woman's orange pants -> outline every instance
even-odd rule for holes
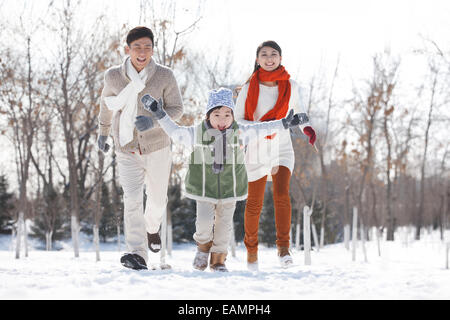
[[[272,175],[273,185],[273,197],[275,212],[276,238],[276,243],[277,247],[289,247],[290,238],[291,216],[291,203],[289,193],[289,189],[291,173],[288,167],[280,166],[275,174]],[[264,201],[264,193],[267,179],[267,175],[258,180],[248,183],[248,194],[245,211],[244,219],[245,235],[244,240],[248,253],[256,253],[258,248],[258,237],[259,221]]]

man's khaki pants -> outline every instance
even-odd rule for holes
[[[127,153],[117,152],[117,158],[119,177],[119,181],[123,189],[124,209],[124,231],[128,252],[138,254],[148,261],[148,251],[147,233],[158,233],[163,216],[166,212],[168,183],[171,167],[171,153],[170,146],[142,156],[138,153]],[[143,215],[143,195],[144,185],[145,183],[146,203],[145,213]]]
[[[235,201],[223,203],[221,200],[216,204],[204,201],[196,201],[197,208],[196,210],[197,214],[196,221],[196,231],[193,237],[196,242],[203,244],[213,241],[213,243],[210,252],[227,253],[231,235],[233,219],[236,203]]]

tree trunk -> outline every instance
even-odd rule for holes
[[[24,221],[24,233],[23,231],[24,239],[24,249],[25,257],[28,257],[28,237],[27,224],[27,220],[29,220],[25,218]]]
[[[320,234],[320,247],[323,247],[324,243],[325,222],[326,218],[326,213],[328,202],[328,182],[326,166],[325,167],[323,156],[323,152],[319,153],[322,175],[322,185],[323,201],[324,205],[321,213]]]
[[[289,248],[293,248],[294,245],[293,240],[292,232],[293,228],[293,225],[291,224],[289,235]]]
[[[11,251],[15,251],[14,246],[16,242],[16,234],[17,234],[14,227],[12,228],[11,229],[11,239],[9,249]]]
[[[388,120],[388,116],[393,112],[389,110],[385,110],[383,120],[383,124],[385,139],[387,147],[386,170],[386,179],[387,183],[386,190],[386,203],[387,221],[388,219],[387,228],[387,241],[394,241],[395,218],[393,214],[392,207],[392,192],[391,173],[391,169],[392,165],[391,160],[392,156],[391,145],[391,138],[389,133]]]
[[[76,173],[76,169],[72,163],[70,170],[71,172],[70,177],[70,186],[69,186],[71,197],[71,214],[72,232],[73,242],[74,256],[79,258],[79,215],[80,209],[79,204],[78,181]],[[75,161],[74,157],[72,161]]]
[[[79,257],[79,238],[78,240],[79,232],[79,227],[78,220],[72,209],[71,222],[71,229],[72,243],[74,251],[74,255],[76,258]]]
[[[360,229],[362,246],[364,258],[365,263],[366,262],[368,262],[367,259],[366,246],[365,248],[366,237],[365,228],[361,220],[360,225]]]
[[[117,224],[116,228],[117,230],[117,247],[119,253],[121,250],[121,235],[120,224]]]
[[[386,174],[387,178],[386,197],[386,209],[388,218],[387,229],[387,241],[394,241],[395,221],[394,212],[393,214],[392,208],[391,201],[392,203],[391,196],[391,192],[392,188],[391,185],[389,169],[388,169]]]
[[[358,211],[356,207],[354,207],[353,210],[353,220],[352,239],[352,261],[355,261],[356,259],[356,255],[357,237],[357,221]]]
[[[26,184],[28,179],[29,165],[31,150],[25,151],[27,155],[27,160],[23,163],[23,167],[20,170],[20,178],[19,182],[20,186],[19,197],[19,205],[18,226],[18,230],[16,240],[17,238],[16,249],[16,259],[20,259],[20,255],[22,236],[24,239],[25,227],[25,216],[27,200],[27,188]]]
[[[349,250],[350,250],[350,244],[349,246],[350,238],[350,226],[351,225],[347,224],[344,227],[344,244],[346,249]]]
[[[300,220],[297,220],[296,228],[296,232],[295,247],[298,250],[300,250]]]
[[[102,151],[98,149],[98,162],[99,162],[96,175],[97,184],[95,197],[96,205],[94,213],[94,226],[93,228],[94,242],[96,253],[96,261],[100,261],[100,248],[99,227],[102,216],[102,209],[101,205],[102,201],[103,177],[104,161],[104,155]]]
[[[432,113],[434,105],[434,99],[437,82],[437,72],[435,72],[432,86],[431,97],[429,108],[427,124],[425,133],[424,142],[424,149],[422,158],[421,169],[420,191],[419,198],[419,208],[417,212],[416,229],[416,240],[420,240],[420,236],[421,230],[423,223],[424,197],[425,189],[425,170],[427,155],[428,144],[429,138],[429,132],[432,121]]]
[[[121,237],[120,224],[121,220],[122,212],[119,212],[118,206],[117,203],[118,195],[116,181],[116,160],[115,149],[113,146],[112,155],[112,206],[115,216],[117,232],[117,242],[118,252],[122,251],[121,250]]]
[[[399,228],[398,233],[399,231],[402,239],[402,247],[407,247],[408,245],[408,233],[407,228],[406,226]]]
[[[75,257],[79,257],[79,246],[78,239],[80,212],[80,206],[79,185],[77,169],[77,162],[74,143],[75,127],[76,123],[75,123],[72,104],[73,102],[70,96],[69,90],[70,90],[69,78],[71,63],[73,57],[70,54],[71,50],[68,38],[65,38],[63,33],[63,50],[65,50],[63,60],[60,64],[61,90],[62,102],[58,107],[65,140],[66,156],[69,173],[69,190],[70,198],[71,220],[71,231],[73,248]],[[66,36],[69,37],[71,26],[66,24],[63,27],[67,33]],[[68,16],[71,8],[65,8],[64,14],[66,19],[71,19]],[[69,22],[65,21],[65,23],[71,23]]]
[[[449,258],[450,246],[450,242],[448,242],[446,246],[446,268],[448,271],[449,267]]]
[[[46,251],[50,251],[49,244],[49,233],[47,230],[45,234],[46,240]]]
[[[96,225],[94,225],[93,230],[93,239],[95,248],[96,256],[96,262],[100,261],[100,246],[99,231],[99,227]]]
[[[321,226],[320,235],[320,247],[323,248],[324,246],[324,236],[325,230],[323,226]]]
[[[374,219],[375,225],[375,236],[377,243],[378,255],[381,256],[381,252],[380,233],[380,226],[376,212],[377,207],[376,209],[377,199],[375,189],[373,182],[371,182],[372,198],[372,215]],[[393,230],[394,233],[395,227],[391,230]],[[394,237],[392,234],[392,239],[394,239]]]
[[[317,250],[318,253],[320,249],[320,243],[319,245],[318,237],[315,225],[312,221],[311,225],[312,223],[312,230],[313,238],[316,250]]]
[[[330,88],[328,99],[327,118],[326,116],[325,133],[323,139],[317,143],[320,149],[318,154],[320,163],[322,178],[322,196],[324,205],[322,211],[320,229],[320,243],[318,248],[324,246],[326,213],[328,205],[329,198],[328,189],[329,180],[326,166],[324,160],[326,147],[328,142],[329,125],[330,121],[331,114],[333,107],[333,97],[335,82],[337,78],[340,59],[340,57],[338,56]]]
[[[79,240],[78,242],[80,208],[78,186],[78,181],[76,167],[76,163],[75,154],[74,154],[72,137],[70,132],[69,125],[69,121],[63,123],[66,145],[67,158],[69,170],[69,191],[70,195],[71,217],[71,232],[74,255],[76,258],[79,257]],[[69,107],[66,105],[66,109]],[[67,114],[68,110],[65,110]]]
[[[21,239],[23,234],[24,216],[24,212],[20,211],[18,217],[17,225],[16,244],[16,253],[15,258],[18,259],[20,258],[21,243]]]
[[[46,234],[46,251],[51,251],[52,249],[52,237],[53,231],[47,231]]]
[[[349,215],[350,209],[350,187],[347,185],[345,189],[345,193],[344,218],[344,238],[345,248],[350,251],[350,244],[349,246],[350,236],[350,213]]]
[[[381,248],[380,237],[381,239],[380,229],[378,228],[376,228],[375,232],[377,244],[378,254],[381,258]]]
[[[442,211],[441,209],[440,237],[441,241],[444,241],[445,239],[444,235],[447,228],[447,218],[448,198],[448,188],[449,184],[448,179],[444,185],[442,198],[443,200],[443,204],[441,205]]]
[[[303,238],[304,246],[304,253],[305,265],[311,265],[311,238],[310,223],[312,211],[308,206],[305,206],[303,210],[303,234],[304,240]]]

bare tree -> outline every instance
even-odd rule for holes
[[[324,243],[325,233],[325,225],[326,213],[328,208],[329,200],[329,178],[326,165],[325,164],[324,153],[327,149],[328,142],[330,129],[330,118],[332,110],[334,106],[333,95],[335,82],[338,74],[339,61],[339,57],[338,57],[332,80],[328,98],[328,102],[326,119],[324,133],[322,139],[318,139],[318,156],[320,161],[321,173],[321,182],[322,190],[321,192],[322,196],[323,206],[321,214],[320,237],[320,247],[323,247]]]
[[[388,53],[375,60],[375,65],[377,76],[379,94],[382,96],[380,103],[383,112],[382,123],[383,123],[382,128],[385,140],[387,153],[386,158],[386,199],[387,225],[387,241],[394,241],[395,222],[395,218],[392,206],[392,194],[393,192],[391,174],[393,164],[392,157],[393,150],[392,141],[392,137],[390,125],[391,124],[390,120],[392,117],[394,111],[394,107],[391,102],[394,88],[395,88],[397,79],[397,72],[399,64],[399,60],[392,59]]]
[[[433,63],[430,64],[431,80],[430,97],[428,109],[428,113],[426,122],[424,138],[424,145],[421,164],[420,175],[420,186],[419,201],[419,205],[418,209],[416,213],[416,230],[415,239],[420,240],[421,229],[423,226],[423,216],[425,197],[425,185],[426,163],[428,154],[429,134],[432,121],[433,110],[435,107],[438,82],[439,71]]]
[[[428,151],[430,146],[439,144],[439,137],[434,137],[431,139],[431,127],[437,126],[441,121],[445,126],[441,129],[446,129],[445,125],[450,119],[443,111],[446,110],[443,106],[448,106],[450,101],[449,89],[450,69],[450,64],[449,53],[444,52],[440,47],[437,42],[432,39],[421,37],[424,41],[424,46],[420,49],[416,51],[428,59],[428,79],[422,87],[419,93],[430,93],[426,103],[427,107],[426,117],[420,117],[420,119],[425,121],[424,128],[422,155],[420,165],[420,177],[419,202],[416,208],[415,222],[416,226],[416,231],[415,238],[420,240],[420,233],[423,226],[427,200],[425,195],[427,187],[425,186],[427,178],[427,163],[430,155]],[[433,206],[435,201],[429,199],[432,203],[429,205]],[[444,160],[446,155],[444,152]]]
[[[102,180],[104,165],[104,156],[102,151],[98,149],[98,159],[99,157],[97,172],[97,182],[98,180],[95,199],[96,204],[94,212],[94,225],[93,229],[94,239],[94,244],[96,252],[96,261],[100,261],[100,247],[99,243],[100,241],[99,234],[99,230],[100,222],[102,215],[101,203],[102,197]]]
[[[380,74],[378,70],[379,60],[379,56],[373,57],[373,64],[374,68],[372,78],[368,82],[368,90],[364,97],[359,94],[358,90],[354,89],[355,98],[353,105],[356,117],[357,118],[348,120],[352,124],[351,128],[356,132],[357,141],[353,142],[357,147],[351,150],[353,162],[359,170],[356,181],[351,182],[353,198],[357,206],[357,210],[363,234],[366,226],[366,211],[363,205],[363,198],[367,199],[366,190],[366,185],[373,179],[375,172],[375,141],[377,137],[377,126],[380,112],[387,88],[384,88],[384,84],[380,80]]]
[[[297,211],[296,226],[300,228],[300,222],[303,215],[303,208],[309,204],[309,200],[316,194],[312,190],[317,188],[317,184],[316,169],[313,164],[314,158],[313,153],[308,145],[308,142],[298,137],[293,137],[293,145],[295,156],[295,166],[291,178],[291,182],[290,186],[294,195],[299,195],[294,198],[294,207]],[[299,238],[300,237],[300,231],[296,231]],[[312,211],[314,207],[310,204]],[[299,239],[295,241],[299,243]]]
[[[89,200],[94,193],[99,181],[95,177],[95,170],[89,170],[92,166],[94,132],[96,127],[103,72],[116,56],[110,54],[116,52],[118,45],[118,40],[105,35],[104,15],[99,17],[93,22],[93,27],[85,32],[79,27],[76,17],[78,7],[70,1],[65,0],[61,8],[55,7],[53,12],[56,22],[56,26],[50,26],[59,38],[58,49],[55,55],[57,76],[51,102],[58,114],[59,121],[63,132],[66,152],[67,165],[69,173],[68,185],[70,197],[70,210],[73,246],[75,258],[79,256],[78,234],[80,230],[79,225],[81,214],[85,215],[89,214]],[[86,184],[91,179],[95,181],[86,189]]]
[[[394,167],[393,188],[393,196],[392,198],[394,206],[393,208],[395,217],[398,219],[399,215],[403,215],[403,223],[407,223],[410,219],[408,216],[412,210],[409,209],[407,204],[411,202],[406,200],[405,195],[408,191],[408,185],[402,182],[407,179],[406,178],[409,165],[408,155],[411,153],[413,140],[418,137],[412,133],[418,118],[415,117],[416,109],[414,105],[408,104],[404,111],[397,116],[393,124],[391,125],[394,157],[392,163]]]
[[[156,48],[155,53],[156,60],[160,63],[171,68],[175,68],[173,67],[185,57],[185,49],[183,45],[180,45],[180,39],[194,30],[201,19],[200,12],[201,3],[196,4],[198,5],[197,12],[193,14],[194,20],[181,28],[182,29],[176,29],[175,24],[179,13],[177,9],[177,2],[172,0],[161,2],[158,7],[153,1],[147,2],[149,1],[140,0],[140,13],[141,11],[139,22],[142,24],[149,24],[154,34],[154,44]]]
[[[53,239],[52,238],[56,228],[56,223],[61,213],[61,198],[55,185],[55,180],[54,167],[56,162],[53,147],[54,149],[54,140],[55,138],[52,132],[53,125],[51,121],[54,119],[54,115],[50,112],[42,112],[43,120],[42,117],[39,127],[43,132],[44,138],[41,143],[45,146],[38,149],[38,146],[33,154],[32,152],[31,159],[38,176],[43,183],[42,206],[41,210],[39,210],[44,222],[46,238],[46,249],[51,251]],[[44,160],[44,168],[41,170],[40,158],[40,153],[43,153]]]
[[[21,239],[22,235],[21,231],[25,231],[25,242],[26,240],[26,216],[28,200],[27,193],[27,185],[29,178],[31,158],[31,152],[36,133],[36,122],[40,115],[40,108],[35,102],[35,97],[38,92],[35,86],[32,57],[32,33],[24,34],[24,45],[26,51],[24,56],[17,52],[7,51],[5,56],[10,64],[1,63],[2,85],[2,90],[1,94],[2,104],[1,108],[3,113],[7,115],[9,125],[11,129],[9,137],[12,140],[16,150],[16,160],[18,177],[19,193],[18,216],[18,229],[16,247],[16,259],[20,258]],[[25,253],[27,257],[27,249]],[[19,57],[24,57],[23,60]]]

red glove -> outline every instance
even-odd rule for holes
[[[313,146],[316,140],[316,134],[313,128],[309,126],[308,126],[303,129],[304,134],[308,136],[309,138],[309,143]]]

